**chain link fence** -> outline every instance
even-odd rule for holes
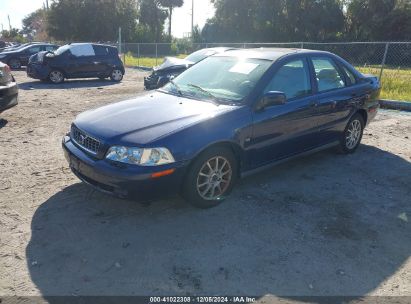
[[[244,48],[300,48],[327,51],[337,54],[352,64],[364,74],[372,74],[379,77],[383,87],[381,95],[382,98],[394,100],[406,100],[411,101],[411,42],[363,42],[329,43],[294,42],[290,43],[188,43],[184,44],[174,43],[121,43],[122,57],[126,66],[132,66],[149,69],[162,63],[165,57],[176,57],[183,58],[193,52],[204,48],[221,47]]]

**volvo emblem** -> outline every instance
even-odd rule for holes
[[[86,136],[82,134],[80,134],[79,137],[79,141],[81,145],[84,145],[85,139],[86,141],[87,136]]]

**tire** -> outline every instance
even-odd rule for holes
[[[359,146],[361,142],[365,125],[364,119],[361,115],[357,113],[351,118],[344,131],[341,137],[340,141],[340,145],[339,149],[341,153],[346,154],[351,154],[355,152]]]
[[[49,75],[49,79],[51,83],[58,84],[64,82],[64,74],[59,70],[52,70]]]
[[[9,60],[8,64],[10,67],[10,68],[14,70],[22,68],[21,67],[21,62],[20,60],[16,58],[13,58]]]
[[[118,82],[120,82],[123,78],[123,73],[120,69],[116,68],[114,68],[110,74],[110,77],[111,81]]]
[[[214,207],[222,203],[226,197],[230,194],[232,190],[238,175],[238,163],[233,153],[228,149],[224,147],[215,147],[209,149],[201,154],[191,165],[184,181],[182,192],[183,198],[192,205],[198,208],[206,209]],[[216,171],[216,167],[220,169]]]

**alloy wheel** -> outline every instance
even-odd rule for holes
[[[49,76],[50,80],[54,83],[59,83],[63,81],[64,79],[64,75],[59,71],[52,71]]]
[[[232,177],[233,172],[229,161],[225,158],[221,156],[217,156],[210,159],[204,163],[200,170],[198,174],[197,181],[197,191],[200,196],[205,200],[216,200],[220,198],[227,190],[230,185]]]
[[[113,70],[111,75],[111,79],[115,81],[121,81],[123,77],[123,73],[120,70],[116,69],[114,70]]]
[[[355,119],[350,124],[347,130],[346,137],[346,146],[349,150],[354,149],[357,145],[361,137],[362,127],[361,123],[360,121]]]

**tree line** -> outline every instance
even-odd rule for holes
[[[411,40],[411,0],[405,0],[212,0],[216,8],[215,16],[207,22],[202,31],[202,39],[208,41],[224,42],[228,39],[233,42],[275,42],[304,41],[320,42],[339,41],[390,41]]]
[[[215,8],[215,16],[207,21],[204,27],[194,29],[193,38],[194,42],[277,42],[300,41],[326,42],[333,41],[411,41],[411,0],[211,0]],[[184,5],[182,0],[54,0],[48,10],[44,7],[28,15],[23,21],[23,29],[19,31],[15,29],[1,33],[3,37],[19,36],[39,40],[88,41],[118,41],[118,27],[122,28],[123,40],[127,42],[166,42],[171,41],[172,18],[173,10]]]

